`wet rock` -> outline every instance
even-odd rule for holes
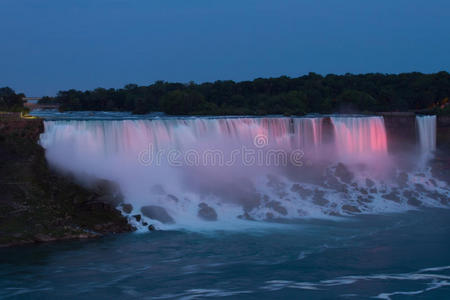
[[[370,193],[375,194],[377,193],[377,189],[375,188],[371,188],[369,191]]]
[[[404,189],[403,194],[407,199],[412,198],[416,198],[420,196],[419,193],[415,192],[416,191],[405,190]]]
[[[351,205],[343,205],[342,208],[345,212],[356,213],[360,213],[361,211],[360,209],[355,206]]]
[[[148,226],[148,230],[151,231],[156,231],[156,229],[154,225],[152,224]]]
[[[328,215],[337,217],[342,216],[339,212],[334,211],[330,211],[326,213],[328,214]]]
[[[245,211],[250,211],[257,207],[261,205],[262,198],[260,194],[254,193],[249,193],[243,197],[239,198],[239,203],[242,204],[243,207]]]
[[[393,191],[392,192],[388,194],[382,195],[383,198],[389,200],[400,203],[401,201],[401,200],[397,192]]]
[[[79,205],[80,210],[87,212],[89,211],[92,212],[97,212],[101,211],[108,212],[106,211],[112,212],[116,210],[109,204],[101,201],[86,201],[88,202],[84,202]]]
[[[420,192],[424,193],[428,192],[427,191],[422,184],[415,184],[415,189]]]
[[[209,221],[216,221],[217,219],[217,214],[215,210],[211,207],[207,205],[208,204],[202,202],[199,205],[198,217],[204,220]]]
[[[372,180],[368,178],[366,178],[365,183],[367,187],[372,188],[375,184],[376,183]]]
[[[271,213],[270,212],[266,213],[266,219],[268,220],[272,220],[274,217],[275,216]]]
[[[397,183],[399,186],[399,187],[403,188],[407,186],[408,178],[408,174],[404,172],[402,172],[398,174],[397,179]]]
[[[94,225],[94,230],[98,233],[104,234],[107,233],[116,233],[125,232],[129,230],[126,228],[133,228],[130,224],[126,223],[122,224],[118,224],[113,222],[109,222],[105,223],[99,224]]]
[[[344,164],[340,163],[339,162],[335,170],[335,176],[336,176],[341,179],[341,181],[345,182],[346,183],[350,183],[353,179],[354,176],[348,169]]]
[[[266,207],[270,208],[282,215],[286,216],[287,215],[287,211],[285,207],[282,206],[280,202],[276,201],[271,201],[267,203],[266,202]]]
[[[362,188],[359,189],[359,190],[361,194],[367,195],[368,193],[368,191],[366,189]]]
[[[445,195],[443,195],[437,192],[438,191],[435,191],[431,192],[427,192],[426,195],[431,198],[434,199],[439,200],[442,204],[447,205],[449,204],[449,197]]]
[[[153,205],[149,205],[141,208],[141,211],[143,215],[149,218],[160,221],[162,223],[167,224],[171,224],[175,223],[174,219],[171,217],[163,207]]]
[[[168,193],[167,198],[177,203],[179,202],[179,199],[175,196],[171,194],[169,194]]]
[[[133,216],[137,222],[140,222],[141,220],[141,215],[139,214],[135,214],[137,215],[133,215]]]
[[[248,212],[244,212],[244,214],[238,216],[239,219],[241,219],[253,221],[256,220],[250,216]]]
[[[122,193],[118,184],[112,181],[104,179],[98,179],[94,184],[94,191],[99,194],[105,194]]]
[[[273,189],[276,194],[281,198],[285,197],[288,194],[285,192],[286,184],[281,181],[277,176],[269,174],[268,176],[267,174],[268,181],[267,186]]]
[[[99,201],[110,204],[116,207],[123,202],[123,196],[119,185],[112,181],[104,179],[100,179],[95,182],[94,187],[94,191],[98,196],[95,201]]]
[[[339,181],[334,175],[330,174],[329,174],[327,178],[327,185],[332,188],[339,192],[343,192],[343,193],[347,192],[347,188],[346,185],[340,182]]]
[[[413,197],[412,197],[408,199],[407,202],[409,205],[414,206],[421,206],[422,204],[419,200]]]
[[[118,197],[114,195],[106,194],[108,195],[103,195],[96,198],[95,201],[103,202],[104,203],[111,204],[112,206],[117,207],[123,200],[123,198],[122,197]]]
[[[298,209],[297,212],[299,216],[306,216],[309,214],[307,212],[301,209]]]
[[[357,199],[359,203],[370,203],[371,201],[372,200],[368,197],[358,196]]]
[[[328,204],[329,204],[329,202],[328,200],[324,198],[325,192],[319,190],[315,190],[313,198],[313,203],[318,204],[316,205],[324,206]]]
[[[130,214],[132,212],[133,208],[131,204],[122,204],[122,208],[125,213]]]
[[[293,184],[290,191],[298,193],[299,195],[302,199],[306,199],[308,197],[312,196],[313,192],[310,190],[306,188],[305,188],[298,184]]]
[[[239,199],[238,203],[242,204],[243,207],[245,211],[251,211],[255,208],[261,205],[262,197],[260,194],[255,193],[251,193],[239,198]]]

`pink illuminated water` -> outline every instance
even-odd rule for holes
[[[331,119],[334,126],[335,140],[338,153],[343,156],[378,155],[387,155],[387,140],[383,117],[361,117],[357,118],[333,117]]]

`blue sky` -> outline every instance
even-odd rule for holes
[[[450,69],[450,0],[423,1],[413,0],[297,0],[258,0],[78,0],[0,0],[0,86],[9,86],[30,96],[54,95],[57,91],[73,88],[85,90],[101,86],[118,88],[128,83],[149,84],[157,80],[185,82],[199,82],[232,79],[237,81],[284,75],[293,77],[312,72],[323,74],[364,73],[371,72],[394,73],[418,71],[427,73]]]

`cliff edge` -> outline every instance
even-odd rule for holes
[[[135,230],[115,207],[114,203],[109,201],[108,190],[102,188],[103,184],[92,190],[76,184],[71,178],[56,173],[50,169],[45,158],[45,151],[38,143],[39,136],[43,129],[43,121],[39,119],[25,119],[15,113],[0,113],[0,247],[31,243],[70,239],[97,237],[107,234],[129,232]]]

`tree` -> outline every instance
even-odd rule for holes
[[[2,87],[4,88],[0,88],[0,110],[13,111],[22,111],[24,108],[24,102],[23,98],[26,96],[23,94],[16,94],[14,90],[8,87]]]

